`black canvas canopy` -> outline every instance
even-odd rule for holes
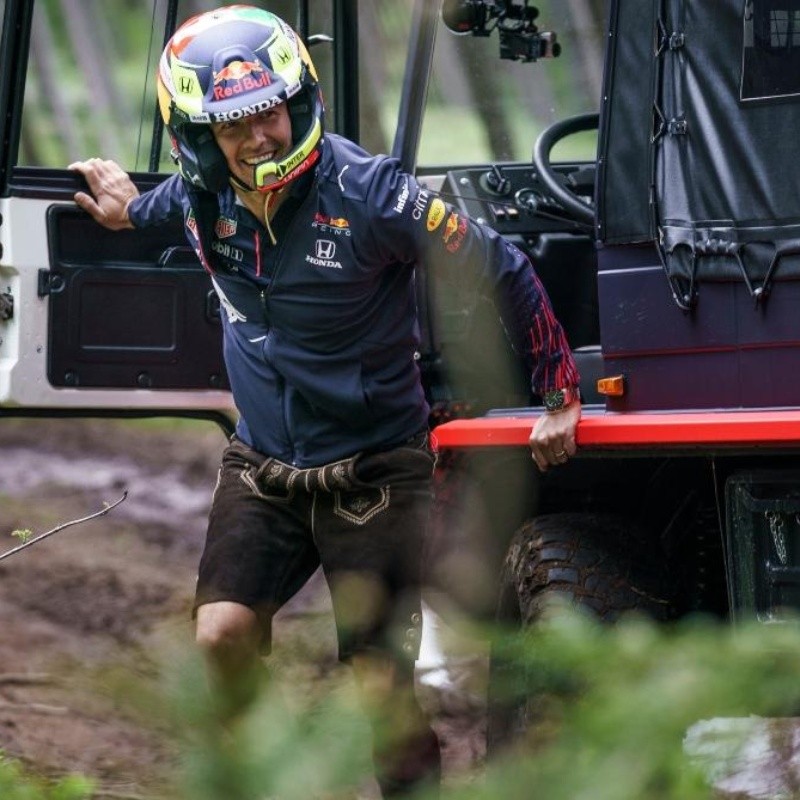
[[[677,301],[688,308],[694,303],[698,285],[705,281],[743,281],[755,299],[765,298],[773,282],[800,276],[800,0],[615,0],[611,5],[605,91],[601,119],[598,195],[599,239],[606,244],[655,241]]]

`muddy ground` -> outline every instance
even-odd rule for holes
[[[35,535],[104,508],[129,492],[124,503],[100,518],[64,530],[21,553],[0,562],[0,750],[23,761],[33,772],[54,777],[77,771],[97,779],[97,798],[156,798],[176,796],[175,779],[180,754],[172,724],[160,712],[159,687],[163,666],[175,648],[191,648],[190,607],[195,569],[203,543],[206,513],[225,436],[212,423],[24,420],[1,419],[0,424],[0,554],[19,544],[11,531],[28,529]],[[484,715],[480,693],[432,687],[426,682],[422,690],[443,741],[446,781],[459,781],[481,765],[484,755]],[[312,619],[323,640],[316,649],[324,669],[335,668],[333,632],[324,584],[314,579],[276,626],[276,654]]]

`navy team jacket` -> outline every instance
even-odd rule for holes
[[[404,441],[426,426],[429,413],[416,360],[419,339],[414,288],[414,268],[456,271],[457,280],[497,295],[500,315],[516,352],[530,362],[534,392],[578,384],[578,376],[566,339],[527,256],[495,232],[470,220],[402,171],[394,158],[370,155],[346,139],[328,133],[316,171],[291,183],[293,194],[278,208],[270,230],[237,201],[232,188],[217,195],[193,188],[177,174],[132,202],[128,211],[135,227],[150,226],[182,213],[188,239],[211,276],[223,308],[224,358],[240,419],[236,434],[255,449],[298,467],[320,466],[364,450],[380,449]]]

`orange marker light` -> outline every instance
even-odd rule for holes
[[[620,397],[624,395],[625,389],[625,381],[623,375],[617,375],[598,379],[596,384],[598,393],[607,396]]]

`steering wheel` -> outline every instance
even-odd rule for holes
[[[583,200],[567,188],[552,166],[549,156],[554,146],[569,135],[586,130],[596,130],[599,125],[599,114],[593,113],[572,117],[551,125],[540,134],[534,146],[532,160],[539,178],[548,192],[572,218],[579,222],[593,227],[595,222],[595,211],[593,206]]]

